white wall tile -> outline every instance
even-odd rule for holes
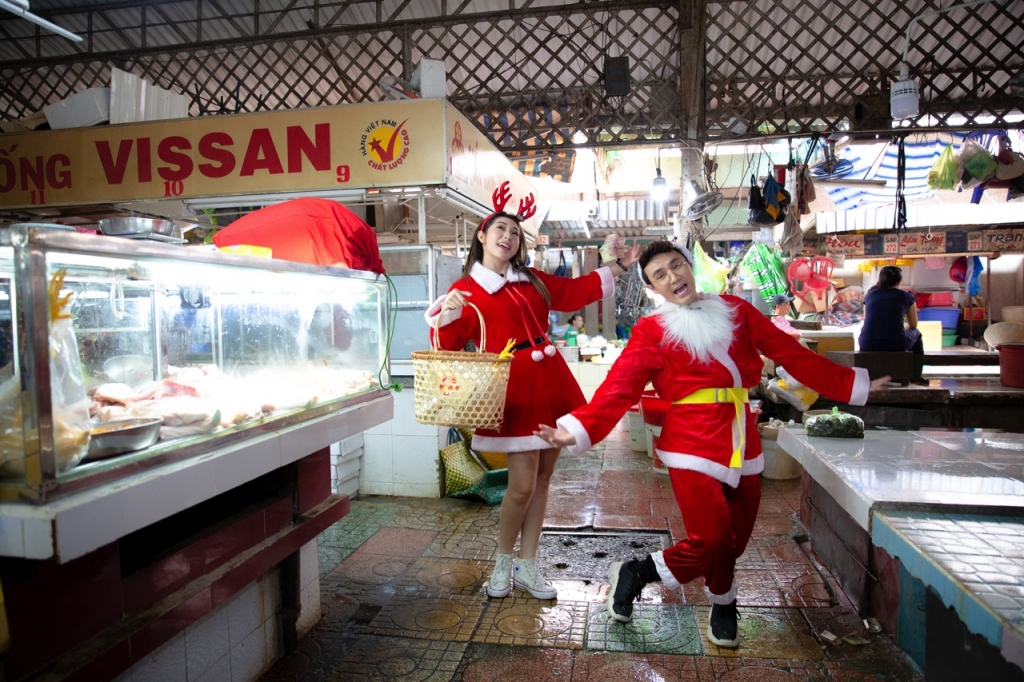
[[[392,436],[378,435],[368,435],[364,436],[364,453],[362,465],[361,481],[386,482],[393,482],[393,449]]]
[[[440,458],[436,434],[430,434],[421,436],[393,436],[394,460],[394,480],[396,484],[403,483],[433,483],[439,480],[439,464]]]
[[[315,537],[312,540],[301,547],[299,551],[299,585],[300,589],[305,587],[311,582],[319,579],[318,550],[318,542]],[[266,617],[270,614],[263,614]]]
[[[443,497],[443,491],[439,483],[430,484],[420,483],[401,483],[397,482],[393,485],[392,492],[387,494],[397,496],[435,498]],[[371,494],[364,490],[360,490],[364,494]],[[373,493],[376,494],[384,494],[382,493]]]
[[[262,584],[260,591],[262,596],[262,617],[266,620],[277,616],[281,606],[280,577],[279,569],[276,567],[262,576],[259,580]]]
[[[340,447],[340,453],[346,457],[358,450],[362,449],[364,445],[363,433],[357,433],[344,440],[339,443]]]
[[[415,418],[414,399],[414,391],[408,389],[394,395],[394,418],[392,422],[393,435],[429,435],[435,433],[437,428],[435,425],[428,425],[417,422]]]
[[[216,609],[185,629],[185,643],[188,680],[193,680],[204,673],[219,660],[226,657],[230,649],[228,609],[223,607]]]
[[[231,682],[256,682],[266,667],[266,643],[263,625],[253,631],[237,645],[232,647],[230,655],[231,677]]]
[[[376,495],[389,496],[395,494],[395,486],[392,481],[384,482],[367,482],[360,478],[359,490],[362,495]]]
[[[300,590],[300,613],[296,623],[296,627],[299,637],[303,636],[321,619],[320,585],[319,580],[315,580]]]
[[[266,667],[269,668],[278,660],[283,657],[284,653],[283,634],[280,625],[280,620],[276,614],[264,623]]]
[[[132,682],[187,682],[185,640],[184,633],[180,633],[132,666]]]
[[[24,557],[24,542],[22,524],[21,518],[0,517],[0,556],[15,557]]]
[[[227,682],[232,679],[231,670],[231,655],[227,654],[217,661],[204,673],[196,678],[189,677],[189,682]]]
[[[263,607],[261,594],[255,582],[246,586],[227,603],[228,626],[231,648],[235,647],[247,637],[265,620],[262,614]]]

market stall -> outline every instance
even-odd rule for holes
[[[384,388],[388,310],[385,284],[373,274],[213,252],[151,242],[17,226],[0,234],[0,278],[4,311],[3,337],[12,355],[3,375],[0,474],[0,573],[13,645],[4,658],[5,677],[12,680],[41,674],[98,679],[115,676],[245,589],[257,589],[278,601],[275,611],[261,614],[290,642],[320,617],[318,581],[301,579],[316,572],[316,535],[347,512],[348,497],[330,494],[329,446],[392,418],[394,401]],[[154,427],[148,440],[135,440],[138,426]]]

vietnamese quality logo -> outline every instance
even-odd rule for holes
[[[360,140],[362,155],[367,158],[367,165],[376,170],[393,170],[402,164],[409,155],[409,135],[404,126],[408,119],[404,120],[400,123],[385,118],[371,123],[365,128]]]

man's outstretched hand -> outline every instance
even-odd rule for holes
[[[891,380],[891,375],[887,375],[871,381],[869,387],[869,392],[872,391],[878,390],[885,387]]]
[[[550,444],[557,447],[569,447],[576,444],[576,438],[566,430],[558,429],[545,425],[540,425],[538,430],[534,431],[534,435],[541,438]]]

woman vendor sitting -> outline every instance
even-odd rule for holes
[[[913,381],[920,382],[922,378],[924,351],[921,332],[917,329],[918,319],[917,307],[913,294],[898,288],[902,278],[901,268],[895,266],[885,266],[880,271],[878,283],[869,289],[864,299],[865,313],[864,323],[859,338],[859,346],[862,351],[913,351]],[[906,329],[903,325],[906,318]]]

